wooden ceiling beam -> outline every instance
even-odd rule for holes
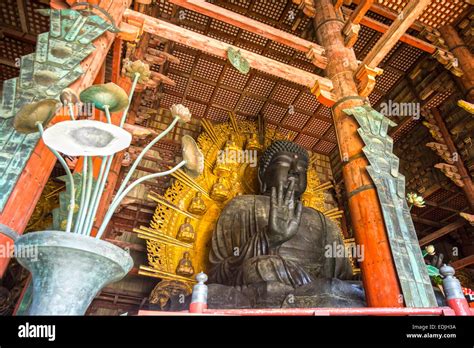
[[[435,53],[438,47],[433,45],[432,44],[420,39],[408,34],[404,33],[398,40],[412,46],[431,54]],[[366,16],[361,19],[360,24],[381,33],[386,33],[390,28],[390,26],[373,19]],[[344,8],[343,13],[348,16],[352,14],[351,10]]]
[[[22,31],[26,33],[29,31],[28,28],[26,15],[25,6],[23,0],[16,0],[17,4],[20,22],[20,24]]]
[[[333,89],[332,82],[328,79],[260,55],[237,47],[189,30],[172,24],[159,19],[148,16],[132,10],[126,10],[124,16],[130,23],[139,26],[143,26],[143,30],[152,34],[199,50],[211,55],[216,55],[227,60],[227,49],[232,48],[241,52],[242,57],[246,59],[251,67],[255,69],[309,88],[319,85],[325,95],[321,97],[334,102],[334,97],[330,91]]]
[[[412,215],[412,219],[414,222],[422,224],[427,226],[439,228],[443,227],[443,224],[417,216],[418,215]]]
[[[471,255],[456,261],[451,262],[450,265],[456,270],[458,270],[468,266],[474,264],[474,255]]]
[[[312,50],[315,57],[313,63],[324,70],[327,64],[327,59],[324,55],[324,48],[313,42],[305,40],[299,37],[278,29],[235,12],[202,0],[168,0],[172,3],[184,8],[191,10],[209,17],[235,26],[292,48],[305,53],[305,54]]]
[[[376,4],[372,3],[369,10],[370,11],[393,21],[397,18],[398,14],[398,13],[388,8],[375,3]],[[422,31],[425,27],[429,27],[428,26],[416,20],[410,27],[410,29],[415,29],[413,30]],[[359,5],[365,1],[366,0],[352,0],[353,4]]]
[[[36,36],[27,33],[22,31],[16,30],[10,27],[0,26],[0,34],[2,34],[27,43],[31,44],[35,44],[37,40]]]
[[[470,207],[472,213],[474,213],[474,185],[469,172],[466,168],[461,157],[457,159],[454,164],[458,170],[458,172],[461,176],[462,183],[465,185],[461,187],[463,191]],[[432,108],[431,112],[442,136],[448,149],[451,154],[460,154],[454,142],[442,116],[437,108]]]
[[[423,246],[445,235],[450,233],[463,226],[466,222],[466,220],[462,219],[460,219],[441,228],[437,230],[422,238],[419,242],[420,246]]]
[[[14,68],[19,69],[19,67],[15,62],[15,61],[8,59],[0,57],[0,64]]]
[[[396,44],[399,40],[427,7],[430,4],[431,0],[420,0],[416,1],[411,1],[406,5],[402,11],[393,22],[389,28],[382,36],[376,44],[364,59],[361,65],[362,67],[366,66],[372,68],[376,68],[384,58]]]
[[[350,16],[348,20],[352,23],[355,24],[359,24],[360,22],[364,17],[367,12],[372,6],[375,0],[362,0],[358,2],[357,6]]]

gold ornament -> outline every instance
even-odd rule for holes
[[[228,201],[236,196],[246,194],[258,194],[257,159],[251,163],[247,161],[235,161],[232,171],[225,178],[214,173],[219,153],[226,148],[236,150],[256,150],[248,147],[249,143],[247,139],[258,139],[258,128],[256,122],[246,120],[238,122],[238,127],[230,121],[225,123],[213,124],[206,119],[202,120],[203,132],[198,136],[197,143],[204,156],[204,170],[202,174],[194,178],[180,170],[172,174],[174,182],[161,197],[151,191],[147,197],[156,202],[157,206],[149,227],[143,226],[134,230],[139,238],[146,239],[148,264],[140,266],[139,274],[162,279],[183,282],[188,284],[195,283],[194,279],[184,275],[182,271],[176,273],[184,254],[187,251],[191,265],[195,272],[207,272],[209,266],[208,259],[212,234],[219,216]],[[341,213],[333,209],[325,211],[324,202],[324,191],[333,185],[326,183],[320,183],[313,160],[307,171],[307,188],[303,196],[303,205],[325,213],[327,217],[338,223]],[[286,136],[273,129],[266,129],[261,147],[262,151],[274,141],[286,139]],[[195,234],[193,241],[181,239],[179,231],[185,221],[184,217],[189,217]],[[215,197],[216,184],[225,184],[225,189],[220,188],[217,192],[225,193],[225,197]]]

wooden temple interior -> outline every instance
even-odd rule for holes
[[[163,171],[181,161],[181,139],[185,134],[196,138],[204,129],[203,119],[212,123],[229,122],[232,114],[237,121],[264,119],[268,130],[275,130],[310,151],[320,183],[330,182],[324,194],[324,211],[343,210],[337,218],[345,239],[355,238],[343,175],[344,159],[340,149],[331,106],[341,97],[331,92],[332,83],[325,71],[337,57],[329,57],[316,36],[318,10],[311,0],[89,0],[108,12],[122,31],[118,34],[108,33],[95,42],[97,49],[83,64],[86,74],[74,83],[78,91],[97,83],[114,82],[128,90],[131,81],[123,76],[122,64],[125,59],[142,61],[150,65],[153,78],[136,90],[125,129],[133,133],[132,146],[115,158],[107,187],[99,207],[98,221],[103,217],[114,193],[141,149],[171,122],[170,106],[183,103],[192,112],[192,122],[178,125],[152,148],[138,167],[134,177]],[[394,142],[394,152],[400,159],[400,172],[406,176],[406,192],[416,193],[424,198],[425,207],[414,207],[410,210],[421,248],[432,244],[456,270],[456,274],[464,287],[474,289],[474,109],[470,103],[474,103],[474,12],[471,0],[333,0],[344,26],[345,47],[352,49],[361,68],[356,75],[358,91],[377,111],[398,103],[419,106],[418,110],[386,115],[397,125],[388,131]],[[105,287],[96,297],[87,311],[88,315],[135,314],[146,305],[151,292],[160,279],[141,274],[139,266],[148,264],[146,242],[133,231],[151,223],[157,204],[147,196],[152,192],[163,195],[175,179],[164,177],[145,182],[131,192],[116,211],[102,239],[130,250],[135,266],[123,280]],[[66,173],[45,148],[38,144],[0,216],[0,221],[23,233],[45,229],[52,223],[52,210],[59,205],[59,194],[64,188],[64,182],[58,179]],[[49,31],[49,19],[35,10],[49,8],[66,8],[77,2],[70,0],[8,0],[0,2],[0,82],[19,76],[19,58],[35,51],[38,34]],[[2,265],[0,312],[7,315],[14,311],[30,278],[27,271],[14,261]],[[243,74],[233,67],[225,55],[229,46],[240,48],[250,65],[250,72]],[[13,155],[0,164],[1,177],[15,159]],[[71,169],[78,170],[83,164],[74,158],[66,158]],[[93,117],[104,117],[99,111]]]

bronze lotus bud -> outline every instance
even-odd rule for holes
[[[183,105],[181,104],[175,104],[171,106],[170,110],[173,117],[177,117],[179,118],[181,123],[188,123],[191,119],[191,113],[189,109]]]

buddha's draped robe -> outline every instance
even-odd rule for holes
[[[255,283],[275,281],[296,287],[309,283],[312,279],[323,278],[352,279],[352,270],[349,259],[336,254],[331,255],[340,257],[325,257],[328,245],[335,254],[334,246],[343,247],[343,242],[336,224],[314,209],[303,207],[301,220],[297,234],[275,249],[269,247],[268,229],[270,198],[266,196],[243,195],[236,197],[229,202],[223,210],[219,218],[213,235],[210,256],[211,268],[209,274],[210,283],[216,283],[235,286],[247,285]]]

